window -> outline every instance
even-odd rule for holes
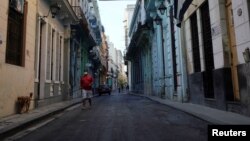
[[[64,39],[61,35],[60,37],[60,41],[59,45],[60,43],[59,50],[59,81],[63,81],[63,45]]]
[[[52,30],[52,34],[51,49],[51,57],[50,62],[51,60],[50,65],[51,65],[50,67],[51,71],[50,69],[51,75],[50,80],[54,80],[54,56],[55,42],[55,36],[56,38],[55,34],[55,30],[53,28]]]
[[[212,38],[211,29],[210,18],[209,13],[208,2],[204,2],[206,3],[201,7],[201,15],[203,35],[203,40],[205,56],[205,70],[213,70],[214,68],[213,50]]]
[[[62,43],[63,39],[62,36],[59,35],[59,33],[57,33],[57,41],[56,45],[57,43],[55,50],[56,48],[56,60],[55,64],[56,62],[55,66],[56,64],[55,76],[55,80],[57,81],[61,81],[62,67],[61,69],[62,63],[61,65],[62,61],[61,63],[62,57]]]
[[[211,30],[210,18],[208,2],[207,0],[201,8],[201,17],[202,23],[203,39],[204,49],[205,67],[205,71],[203,77],[204,82],[204,87],[205,97],[208,98],[214,98],[213,75],[214,64],[213,53],[212,37]]]
[[[55,80],[58,81],[59,81],[60,72],[59,72],[60,58],[61,43],[60,40],[61,36],[60,38],[59,33],[57,33],[57,38],[56,53],[56,62],[55,66],[56,64],[56,69]]]
[[[197,22],[197,16],[196,11],[191,17],[190,19],[191,23],[191,28],[192,44],[193,59],[194,71],[195,72],[200,72],[201,70],[200,58],[199,43],[198,31]]]
[[[35,59],[35,75],[36,81],[40,80],[40,74],[42,55],[41,56],[42,52],[42,48],[46,46],[44,45],[46,41],[45,42],[46,36],[45,38],[46,34],[45,36],[46,30],[46,24],[43,20],[39,20],[38,27],[39,27],[37,37],[38,41],[37,46],[35,49],[36,56]]]
[[[6,62],[7,63],[20,66],[24,66],[24,59],[25,51],[24,53],[25,39],[25,25],[27,10],[27,2],[24,3],[24,0],[9,0],[9,9],[8,24],[7,37],[6,56],[5,60]]]
[[[52,41],[52,32],[51,25],[48,24],[48,28],[47,41],[47,45],[46,58],[47,56],[46,61],[46,80],[51,80],[51,72],[52,74],[51,69],[51,58],[52,60],[51,53],[52,51],[51,50],[52,46],[51,41],[52,43],[51,39]]]

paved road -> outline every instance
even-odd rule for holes
[[[20,141],[184,141],[200,141],[207,140],[207,123],[185,113],[147,99],[146,98],[123,94],[113,94],[112,96],[104,95],[93,99],[93,106],[91,110],[82,110],[79,106],[66,111],[54,120],[23,137]]]

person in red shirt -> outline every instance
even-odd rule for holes
[[[92,103],[91,96],[92,98],[92,88],[93,80],[92,76],[85,71],[83,76],[81,77],[80,81],[82,93],[83,101],[82,99],[83,109],[86,109],[87,108],[86,103],[87,105],[86,101],[88,100],[89,104],[89,108],[91,107]]]

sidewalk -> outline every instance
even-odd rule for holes
[[[22,114],[18,114],[10,116],[4,118],[0,118],[0,140],[6,136],[20,130],[25,127],[45,118],[54,114],[56,114],[68,108],[81,102],[82,98],[78,98],[67,101],[65,101],[50,105],[32,110],[27,113]]]
[[[148,96],[132,93],[131,92],[128,94],[145,97],[158,102],[162,104],[164,104],[182,111],[190,114],[194,116],[209,122],[212,124],[229,125],[250,125],[250,117],[244,116],[236,113],[224,111],[208,107],[196,104],[189,103],[185,103],[175,102],[165,99],[163,99],[153,96]]]

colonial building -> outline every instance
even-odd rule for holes
[[[107,41],[105,32],[105,28],[103,26],[102,28],[102,34],[101,32],[102,37],[102,41],[101,52],[100,50],[101,54],[101,63],[102,65],[100,69],[100,84],[105,84],[109,83],[107,82],[108,64],[108,53],[109,49]]]
[[[174,1],[157,1],[153,0],[145,1],[140,1],[138,0],[136,5],[129,32],[131,39],[127,52],[126,59],[130,61],[128,66],[131,74],[131,90],[136,92],[143,93],[146,95],[154,95],[163,98],[165,98],[176,101],[187,101],[187,82],[186,75],[185,58],[182,56],[186,55],[180,47],[180,30],[175,26],[174,22],[173,13],[174,15],[173,7]],[[166,8],[161,11],[159,7],[163,7],[162,6]]]
[[[131,39],[127,50],[126,59],[129,60],[128,65],[128,69],[130,74],[129,79],[131,82],[131,91],[147,95],[153,95],[171,100],[184,101],[220,109],[235,112],[250,116],[249,89],[249,70],[249,38],[249,9],[250,5],[248,1],[234,1],[228,0],[222,1],[216,0],[212,1],[204,0],[186,0],[186,2],[191,4],[187,6],[181,4],[177,5],[188,9],[184,14],[184,18],[178,19],[182,21],[180,25],[176,19],[180,9],[173,9],[177,7],[176,1],[138,0],[134,12],[129,31]],[[174,25],[177,24],[180,28]]]
[[[108,85],[112,87],[113,91],[114,90],[117,88],[117,84],[118,70],[118,66],[116,62],[116,50],[117,50],[114,45],[109,39],[107,36],[107,42],[109,50],[108,51],[108,70],[107,79]]]
[[[211,1],[206,0],[202,1],[194,0],[186,13],[183,24],[183,37],[187,54],[187,63],[189,78],[190,98],[190,102],[203,105],[244,114],[250,116],[249,104],[249,93],[247,84],[249,80],[249,71],[247,71],[248,65],[244,60],[244,55],[248,55],[247,51],[249,39],[247,38],[249,33],[249,2],[244,0],[242,1],[233,1],[229,0],[221,1],[217,0]]]
[[[127,83],[130,87],[131,85],[131,62],[127,60],[126,59],[126,55],[128,48],[130,40],[129,33],[128,35],[130,27],[132,18],[133,17],[133,13],[135,8],[135,4],[131,5],[127,5],[127,8],[125,10],[124,28],[125,34],[125,43],[124,58],[124,62],[126,66]]]
[[[233,21],[229,21],[228,24],[233,25],[228,27],[229,33],[234,32],[235,32],[235,40],[233,36],[229,34],[233,40],[234,42],[230,43],[232,49],[235,57],[231,59],[233,62],[231,66],[231,69],[233,69],[232,74],[233,83],[234,89],[236,92],[234,95],[235,99],[240,101],[241,102],[236,104],[240,107],[234,110],[235,111],[250,116],[250,70],[250,50],[249,52],[250,46],[250,37],[249,39],[250,33],[250,13],[250,1],[246,0],[238,1],[234,0],[230,1],[228,0],[226,4],[228,8],[227,10],[231,16],[233,15]],[[232,9],[232,11],[228,10]],[[228,15],[229,17],[230,19],[230,15]],[[237,82],[237,78],[238,76],[238,80]],[[230,108],[231,110],[231,105]]]
[[[31,0],[7,0],[1,1],[0,8],[1,9],[0,16],[0,78],[0,117],[2,117],[16,113],[16,102],[18,96],[29,96],[30,94],[34,94],[34,85],[35,73],[34,69],[35,55],[34,55],[36,43],[36,39],[34,38],[36,35],[37,1]],[[33,95],[30,109],[34,109],[34,101],[35,97]]]
[[[100,61],[99,49],[101,42],[101,25],[100,18],[95,18],[100,16],[98,12],[98,6],[96,1],[78,0],[10,0],[0,3],[1,10],[0,21],[0,53],[1,51],[0,72],[1,77],[0,82],[0,117],[11,115],[16,113],[18,96],[26,96],[33,95],[32,99],[30,109],[51,104],[65,100],[76,98],[81,96],[80,89],[80,77],[86,69],[93,75],[99,70]]]
[[[36,72],[35,87],[35,96],[37,100],[37,106],[42,106],[46,105],[60,101],[69,94],[70,83],[73,78],[70,78],[69,71],[71,67],[71,63],[70,56],[73,56],[70,46],[71,33],[71,29],[70,25],[73,23],[77,23],[78,19],[77,15],[73,10],[70,3],[66,0],[60,1],[40,0],[42,1],[38,1],[37,30],[36,50],[35,54],[36,58],[35,67]],[[52,13],[52,7],[58,11],[56,13]]]

